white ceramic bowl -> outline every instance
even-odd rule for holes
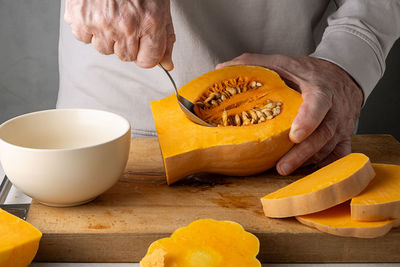
[[[130,126],[128,121],[119,115],[104,111],[84,109],[54,109],[26,114],[12,119],[0,125],[0,160],[6,174],[15,186],[29,196],[47,205],[54,206],[70,206],[82,204],[90,201],[110,188],[119,178],[123,172],[129,155],[130,141]]]

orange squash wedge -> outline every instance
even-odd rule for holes
[[[202,118],[218,127],[207,127],[196,124],[187,119],[179,107],[175,94],[164,99],[151,102],[151,106],[162,154],[168,184],[171,184],[189,175],[204,172],[238,176],[252,175],[274,167],[279,158],[287,152],[293,145],[288,136],[292,122],[296,115],[302,100],[301,95],[287,86],[276,72],[257,66],[232,66],[207,73],[195,79],[182,87],[179,92],[182,96],[195,103],[194,111]]]
[[[378,221],[392,219],[400,219],[400,166],[387,164],[372,164],[376,174],[375,178],[371,182],[363,192],[357,196],[353,197],[351,201],[351,216],[353,220],[368,221]]]
[[[388,220],[372,222],[355,221],[351,219],[350,206],[349,202],[346,202],[329,209],[316,213],[295,217],[298,221],[304,224],[315,228],[323,232],[339,236],[366,238],[374,238],[382,236],[389,232],[392,227],[398,227],[400,220]]]
[[[37,251],[42,234],[35,227],[13,215],[8,213],[0,208],[0,267],[25,267],[29,265],[33,259]]]
[[[269,217],[279,218],[303,215],[313,213],[327,209],[348,200],[357,195],[365,188],[374,177],[375,173],[368,157],[363,154],[357,153],[352,153],[287,186],[265,196],[261,200],[265,215]]]

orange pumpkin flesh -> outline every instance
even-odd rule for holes
[[[283,108],[280,114],[274,118],[261,123],[247,126],[206,127],[196,124],[188,120],[180,108],[174,94],[164,99],[151,102],[151,106],[160,144],[168,184],[171,184],[189,175],[202,172],[215,173],[238,176],[252,175],[274,167],[279,158],[287,152],[293,145],[288,136],[291,124],[297,113],[302,100],[301,95],[297,92],[289,88],[275,72],[258,66],[232,66],[207,73],[193,80],[181,88],[179,92],[182,96],[193,102],[198,99],[216,82],[242,77],[259,82],[263,85],[257,90],[247,92],[259,99],[263,99],[282,103]],[[244,110],[250,107],[246,104],[241,108]],[[224,107],[220,105],[219,110]]]

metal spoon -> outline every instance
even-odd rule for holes
[[[193,109],[194,105],[193,103],[182,96],[179,95],[176,84],[169,72],[163,67],[161,63],[159,63],[159,65],[164,71],[168,76],[174,87],[179,105],[182,110],[189,120],[190,120],[195,123],[203,126],[214,127],[216,127],[208,123],[200,118],[195,114]]]

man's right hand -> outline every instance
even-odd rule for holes
[[[87,43],[92,43],[95,48],[102,54],[116,54],[122,61],[134,61],[139,66],[145,68],[151,68],[161,62],[166,69],[173,70],[172,55],[172,51],[175,40],[175,36],[170,11],[170,0],[148,0],[144,1],[130,0],[66,0],[66,4],[64,18],[67,23],[71,25],[72,31],[76,38],[81,41]]]

